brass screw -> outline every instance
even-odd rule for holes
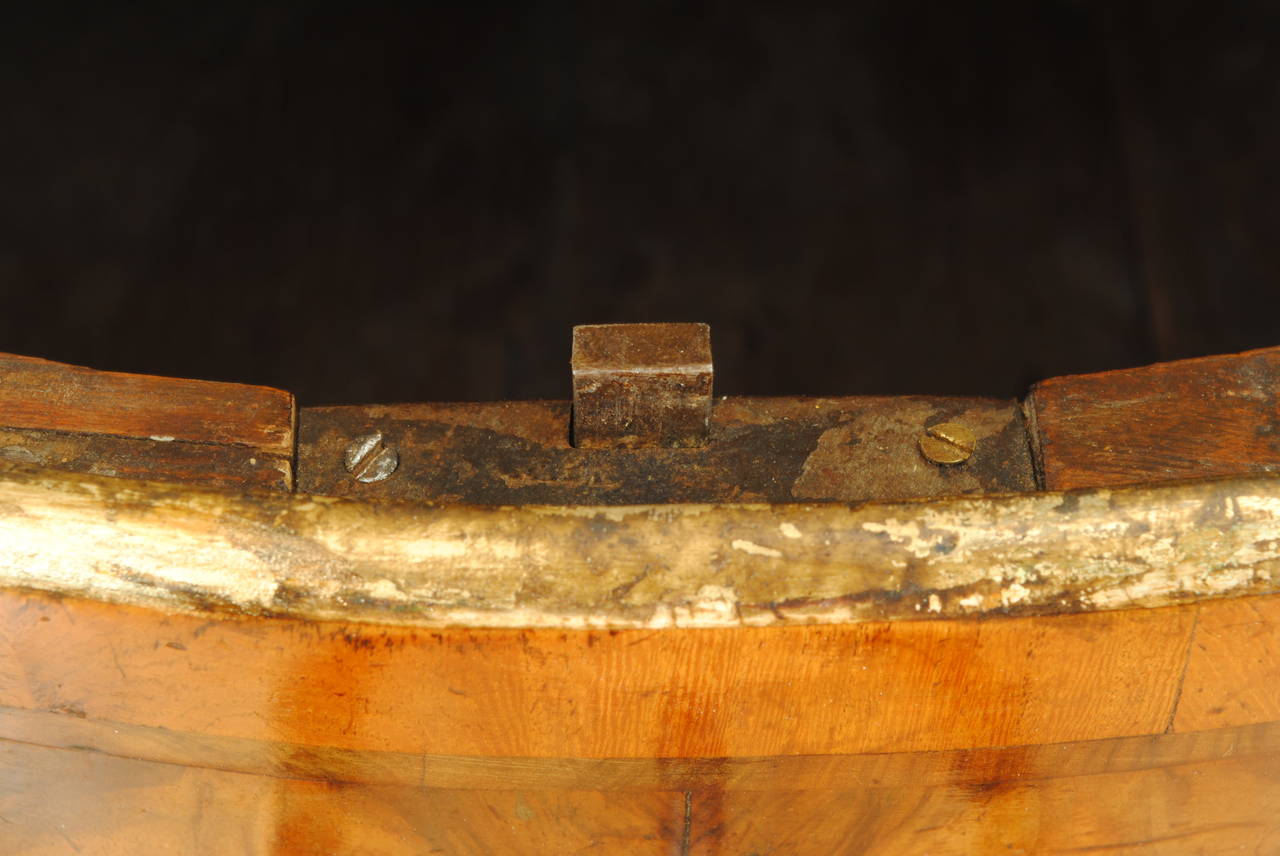
[[[976,445],[976,437],[970,429],[957,423],[946,422],[929,427],[919,439],[918,443],[920,450],[924,457],[934,463],[950,465],[964,462],[971,456]]]
[[[385,445],[381,431],[356,438],[347,448],[344,454],[344,466],[359,482],[372,483],[386,479],[397,469],[399,462],[398,452],[392,447]]]

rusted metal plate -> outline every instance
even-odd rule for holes
[[[709,438],[713,376],[709,326],[701,323],[591,325],[574,327],[571,364],[573,379],[573,444],[580,448],[692,447],[705,445]]]
[[[1035,483],[1027,437],[1019,406],[1012,400],[929,397],[727,398],[714,403],[707,445],[694,448],[575,448],[570,442],[569,402],[520,402],[303,408],[299,415],[298,491],[324,495],[475,504],[660,504],[686,502],[732,502],[861,501],[1035,490]],[[964,424],[976,438],[973,454],[961,464],[933,464],[922,455],[918,443],[928,428],[943,422]],[[392,475],[373,483],[361,482],[344,466],[350,444],[376,433],[399,456]]]

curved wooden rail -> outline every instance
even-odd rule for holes
[[[243,494],[0,464],[0,584],[169,609],[372,622],[387,625],[597,629],[756,626],[1087,612],[1280,592],[1280,479],[1275,476],[891,503],[594,507],[485,507],[363,501],[277,493]]]
[[[885,505],[483,510],[224,493],[12,467],[0,473],[0,835],[4,853],[699,853],[1270,853],[1280,848],[1280,484],[1270,478]]]

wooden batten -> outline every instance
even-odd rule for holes
[[[690,505],[602,508],[424,506],[290,495],[247,495],[7,466],[0,470],[0,584],[180,610],[221,609],[261,614],[427,626],[623,628],[700,627],[1077,612],[1173,604],[1209,597],[1263,594],[1280,590],[1280,480],[1271,477],[887,504]]]
[[[1094,374],[1057,377],[1035,385],[1025,405],[1033,426],[1033,444],[1046,488],[1054,490],[1220,476],[1280,473],[1280,346],[1231,355],[1212,356]]]
[[[157,480],[209,487],[288,491],[292,489],[296,407],[291,393],[258,386],[102,371],[10,354],[0,354],[0,460],[24,462],[66,471]]]

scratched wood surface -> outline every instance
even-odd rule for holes
[[[1214,476],[1280,472],[1280,348],[1270,348],[1234,355],[1215,356],[1095,374],[1054,378],[1035,385],[1028,400],[1046,489],[1050,490]]]
[[[2,604],[5,661],[0,666],[0,706],[57,710],[69,716],[258,741],[286,737],[299,743],[336,748],[482,757],[669,758],[949,750],[969,747],[1088,740],[1163,732],[1169,725],[1194,613],[1179,608],[1131,613],[1109,620],[1102,613],[980,621],[868,622],[777,627],[604,630],[421,628],[155,613],[131,607],[10,596]]]
[[[267,617],[193,616],[8,590],[0,593],[5,671],[0,677],[0,832],[5,852],[486,853],[1035,853],[1065,850],[1124,853],[1270,852],[1280,838],[1280,683],[1274,679],[1280,640],[1280,596],[1067,616],[759,628],[597,631],[447,629],[430,633],[351,623],[320,624]]]
[[[152,479],[230,488],[292,490],[295,408],[291,393],[257,386],[107,372],[9,354],[0,354],[0,460],[20,461],[62,470]]]
[[[1051,852],[1192,854],[1273,853],[1280,842],[1274,819],[1280,803],[1276,748],[1144,769],[1077,776],[1022,777],[947,788],[902,783],[861,785],[841,790],[724,791],[714,794],[632,790],[582,791],[539,788],[462,790],[259,776],[211,768],[163,764],[82,750],[62,751],[3,740],[0,744],[0,807],[12,821],[0,830],[7,853],[20,854],[305,854],[577,854],[802,854],[1027,854]],[[1072,752],[1100,758],[1115,748],[1109,741]],[[1064,754],[1059,747],[1044,747],[1043,755]]]

